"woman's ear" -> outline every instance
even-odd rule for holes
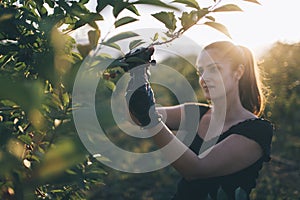
[[[234,73],[235,78],[238,80],[240,80],[243,75],[245,70],[245,66],[242,64],[240,64],[237,68]]]

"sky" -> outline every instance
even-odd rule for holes
[[[293,43],[294,42],[300,42],[300,25],[299,21],[300,17],[300,11],[299,13],[300,4],[300,0],[257,0],[262,4],[260,5],[251,3],[240,0],[222,0],[223,4],[232,3],[237,4],[244,12],[224,12],[213,15],[216,19],[216,21],[222,23],[227,27],[232,38],[232,41],[238,44],[247,46],[257,54],[261,53],[273,43],[277,41]],[[135,22],[130,25],[126,25],[118,28],[119,30],[112,31],[111,34],[121,31],[133,30],[137,28],[160,28],[164,29],[164,25],[151,16],[150,14],[163,10],[152,6],[138,7],[139,11],[140,9],[141,17],[138,22]],[[200,45],[205,45],[217,40],[228,40],[230,39],[218,31],[206,26],[194,26],[184,34]],[[113,20],[112,16],[109,16],[111,11],[107,8],[103,14],[106,20],[98,22],[103,36],[113,24]],[[210,4],[213,0],[197,0],[199,5],[203,7]],[[92,9],[95,8],[96,1],[92,0],[88,6]],[[125,13],[127,16],[129,13]]]

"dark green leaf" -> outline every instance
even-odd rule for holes
[[[26,144],[30,145],[32,141],[33,140],[29,137],[31,136],[25,135],[21,135],[17,137],[19,138],[18,139],[25,143]]]
[[[88,23],[84,20],[80,20],[78,21],[77,21],[72,29],[75,30],[87,24]]]
[[[58,0],[60,1],[56,1],[58,5],[62,8],[68,13],[72,12],[71,11],[71,10],[70,6],[67,4],[68,3],[63,0]]]
[[[257,0],[243,0],[246,1],[254,3],[261,5]]]
[[[216,8],[213,10],[211,11],[214,12],[221,12],[236,11],[243,11],[241,8],[234,4],[228,4],[224,5],[220,7]]]
[[[99,21],[99,20],[103,20],[104,19],[103,16],[97,13],[89,13],[88,16],[88,20]]]
[[[173,31],[174,30],[176,29],[176,21],[177,21],[175,17],[174,12],[167,12],[164,11],[154,14],[151,15],[154,17],[161,22],[165,24],[163,25],[167,26],[165,27]]]
[[[55,4],[53,0],[45,0],[45,1],[49,6],[50,8],[54,8]]]
[[[226,27],[223,25],[219,23],[215,22],[205,22],[204,24],[209,26],[221,32],[230,38],[231,38],[231,37]]]
[[[164,8],[165,8],[176,10],[180,10],[174,6],[172,6],[162,2],[163,1],[157,0],[139,0],[139,1],[132,3],[135,4],[142,4],[149,5],[158,6]]]
[[[110,0],[97,0],[97,3],[96,10],[98,13],[102,11],[107,5],[110,5]]]
[[[27,158],[26,159],[30,160],[28,161],[33,161],[40,162],[40,158],[34,155],[29,155],[25,157]]]
[[[127,8],[127,9],[135,14],[135,15],[140,16],[140,15],[136,7],[132,4],[130,4]]]
[[[129,45],[129,49],[131,50],[141,45],[142,44],[146,43],[141,40],[143,39],[138,39],[140,40],[135,40],[131,41]]]
[[[39,8],[39,14],[40,12],[41,16],[47,16],[48,15],[48,11],[47,10],[43,5],[40,10]]]
[[[89,2],[89,0],[80,0],[79,3],[81,4],[85,4]]]
[[[130,5],[129,3],[121,1],[118,1],[120,2],[114,4],[113,9],[113,14],[116,19],[118,15],[125,9]]]
[[[139,35],[135,33],[130,31],[126,31],[128,32],[123,32],[116,35],[110,38],[106,41],[104,42],[107,43],[114,43],[114,42],[129,38],[138,36]]]
[[[200,8],[198,2],[195,0],[174,0],[173,2],[184,4],[188,7],[199,9]]]
[[[133,22],[138,20],[138,19],[131,17],[126,16],[128,17],[124,17],[116,21],[114,24],[116,28],[123,25]]]
[[[67,15],[64,19],[64,23],[68,24],[72,24],[76,23],[77,20],[75,18],[68,16]]]
[[[43,0],[35,0],[34,2],[36,3],[36,7],[42,7],[43,3]]]
[[[82,16],[86,14],[89,14],[90,12],[84,5],[74,2],[73,2],[71,6],[69,14],[71,14],[80,18]]]
[[[91,21],[87,23],[89,24],[89,25],[95,29],[97,29],[98,31],[99,28],[96,22],[95,21]]]

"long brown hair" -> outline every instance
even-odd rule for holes
[[[224,56],[224,59],[227,59],[231,62],[232,70],[236,70],[239,65],[244,65],[244,72],[239,82],[239,94],[240,100],[244,108],[245,108],[254,114],[260,116],[264,110],[266,101],[265,94],[265,88],[262,83],[262,78],[257,64],[251,51],[247,48],[243,46],[235,45],[228,41],[219,41],[210,44],[203,49],[206,50],[210,50],[212,49],[217,50],[220,55]]]

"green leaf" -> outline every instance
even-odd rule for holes
[[[158,40],[159,36],[158,32],[157,34],[156,32],[152,40],[154,41]]]
[[[75,30],[87,24],[88,23],[84,20],[78,20],[75,24],[73,28],[72,26],[72,30]]]
[[[121,51],[121,47],[117,44],[116,43],[102,42],[104,43],[100,43],[106,46],[108,46],[116,49]]]
[[[176,28],[176,21],[178,20],[176,20],[174,12],[167,12],[163,11],[155,14],[152,14],[152,16],[161,22],[165,24],[163,25],[167,26],[165,27],[171,30],[175,30]]]
[[[130,42],[129,47],[130,51],[131,50],[141,45],[142,44],[146,43],[141,40],[143,39],[137,39],[139,40],[134,40]]]
[[[127,9],[128,10],[134,13],[135,15],[140,16],[140,15],[136,7],[132,4],[128,6]]]
[[[104,19],[103,16],[98,13],[89,13],[88,16],[88,20],[98,21],[99,20],[103,20]]]
[[[247,200],[247,196],[248,196],[246,192],[244,191],[246,190],[244,190],[240,187],[236,189],[235,192],[235,199],[238,200]]]
[[[164,8],[172,9],[175,10],[179,10],[179,9],[175,7],[162,2],[163,1],[157,0],[140,0],[131,4],[142,4],[149,5],[158,6]]]
[[[40,162],[40,158],[38,156],[34,155],[27,155],[26,158],[27,159],[30,161],[33,161]]]
[[[37,8],[41,16],[44,17],[48,15],[48,13],[47,9],[43,6],[39,7],[41,8]]]
[[[205,16],[205,18],[206,18],[214,22],[215,22],[215,18],[211,16]]]
[[[226,12],[230,11],[228,12],[235,11],[243,11],[241,8],[234,4],[228,4],[224,5],[220,7],[216,8],[213,10],[211,11],[214,12]]]
[[[19,138],[18,139],[25,143],[26,144],[30,145],[32,141],[31,137],[27,135],[21,135],[17,137]]]
[[[200,7],[196,0],[175,0],[172,2],[184,4],[188,7],[199,9],[200,9]]]
[[[138,19],[131,17],[126,16],[128,17],[124,17],[116,21],[114,24],[116,28],[123,25],[133,22],[138,20]]]
[[[215,22],[205,22],[204,24],[213,28],[221,32],[230,38],[231,38],[231,37],[226,27],[223,25],[219,23]]]
[[[110,0],[97,0],[97,3],[96,10],[98,13],[102,11],[107,5],[110,5]]]
[[[254,3],[261,5],[258,1],[254,0],[243,0],[246,1]]]
[[[68,93],[63,93],[62,95],[62,99],[61,99],[64,106],[67,106],[70,102],[70,98]]]
[[[89,45],[90,43],[92,47],[95,48],[98,44],[98,42],[100,38],[101,34],[100,30],[96,30],[98,29],[94,30],[90,30],[88,33]]]
[[[104,84],[105,86],[112,91],[114,91],[116,86],[115,85],[112,81],[106,80],[105,79]]]
[[[181,23],[181,24],[184,30],[186,30],[198,22],[199,18],[198,16],[198,12],[196,11],[191,11],[190,13],[186,12],[183,12],[181,18],[180,17]]]
[[[116,35],[108,39],[105,43],[114,43],[114,42],[129,38],[138,36],[139,35],[131,31],[125,31],[127,32],[123,32]]]
[[[80,0],[79,3],[82,4],[86,4],[90,1],[88,0]]]
[[[204,9],[200,9],[196,11],[197,17],[198,17],[198,21],[203,17],[207,15],[207,14],[211,12],[206,8],[202,8]],[[191,12],[196,12],[194,11],[193,11]]]
[[[50,0],[45,0],[45,1],[49,6],[50,8],[54,8],[55,4],[54,1]]]
[[[95,29],[98,30],[99,28],[96,22],[95,21],[92,21],[88,22],[89,25]]]
[[[131,6],[131,4],[127,2],[120,1],[116,3],[113,3],[113,14],[116,19],[120,13],[125,9],[127,9],[127,7]]]

